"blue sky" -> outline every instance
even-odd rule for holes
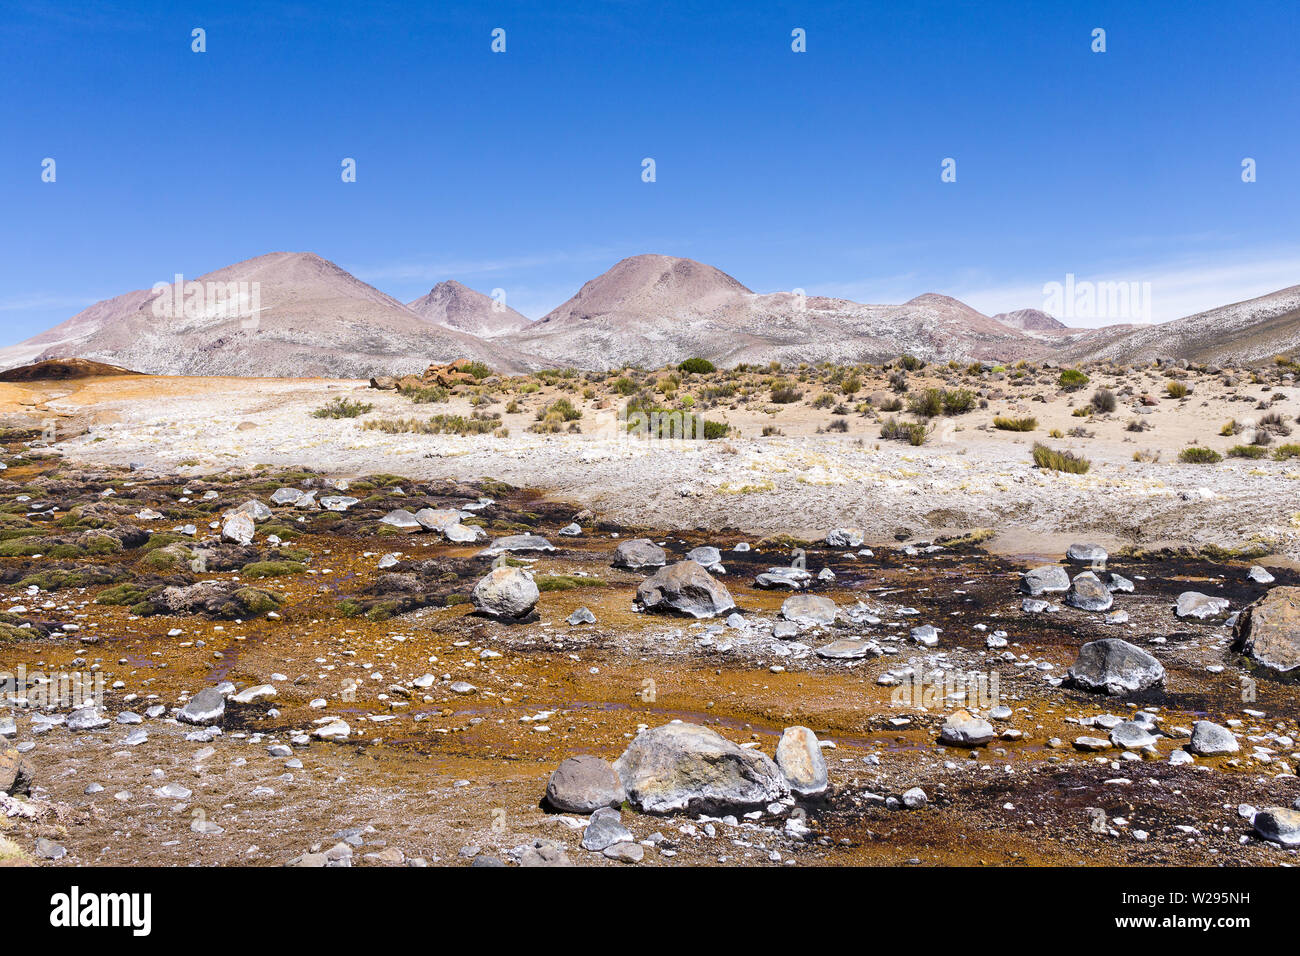
[[[122,3],[40,4],[0,3],[0,210],[0,345],[20,340],[107,296],[278,250],[314,251],[406,302],[446,277],[507,293],[509,304],[536,318],[621,257],[647,251],[687,256],[718,266],[760,293],[799,288],[869,302],[897,302],[931,290],[956,295],[986,312],[1044,305],[1043,284],[1064,279],[1151,281],[1154,319],[1162,320],[1300,282],[1299,2],[1103,2],[673,3]],[[342,158],[357,159],[357,183],[340,181]],[[192,28],[206,29],[207,53],[191,52]],[[1242,158],[1256,159],[1258,181],[1241,182]],[[491,30],[506,29],[506,53],[491,53]],[[806,30],[807,53],[791,52],[792,29]],[[941,162],[956,159],[957,182],[940,182]],[[56,159],[57,182],[41,182],[43,158]],[[642,182],[642,158],[655,158],[657,181]],[[1091,52],[1095,27],[1106,29],[1106,53]]]

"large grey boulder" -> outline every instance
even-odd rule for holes
[[[1086,571],[1075,576],[1065,598],[1065,603],[1080,610],[1102,612],[1109,610],[1113,604],[1114,600],[1110,592],[1093,571]]]
[[[828,786],[827,766],[817,738],[811,729],[800,726],[785,728],[776,750],[776,763],[788,782],[793,793],[806,797],[823,794]]]
[[[1211,596],[1197,591],[1186,591],[1179,594],[1175,606],[1176,616],[1181,619],[1211,620],[1226,617],[1229,611],[1229,602],[1226,598]]]
[[[741,811],[764,806],[789,795],[790,787],[777,764],[760,752],[742,748],[706,727],[687,723],[672,723],[640,732],[614,765],[631,802],[644,812],[661,814],[674,812],[711,813]]]
[[[1147,652],[1119,638],[1106,638],[1083,645],[1075,662],[1069,669],[1068,676],[1073,685],[1085,690],[1113,694],[1133,693],[1147,689],[1164,681],[1166,672],[1160,662]]]
[[[686,614],[696,618],[706,618],[728,613],[736,607],[735,602],[726,587],[716,580],[695,561],[680,561],[661,569],[640,584],[636,592],[636,601],[646,611]]]
[[[1283,586],[1272,589],[1266,595],[1243,610],[1233,629],[1234,642],[1233,647],[1267,668],[1282,672],[1288,672],[1300,667],[1300,587]]]
[[[963,709],[955,712],[947,718],[942,726],[939,741],[950,746],[977,747],[986,744],[994,738],[995,730],[988,721],[977,717]]]
[[[1202,756],[1213,756],[1237,752],[1241,747],[1234,735],[1227,728],[1209,721],[1198,721],[1194,723],[1190,743],[1186,746],[1190,752]]]
[[[1071,582],[1068,574],[1064,568],[1058,565],[1047,565],[1035,568],[1025,573],[1020,584],[1020,591],[1033,597],[1046,593],[1061,593],[1069,590]]]
[[[532,612],[539,599],[539,591],[531,573],[523,569],[511,567],[500,567],[494,569],[477,583],[472,593],[472,600],[479,612],[500,619],[520,619]]]
[[[616,567],[632,570],[663,567],[667,560],[666,552],[651,540],[642,538],[623,541],[617,546],[612,564]]]
[[[805,594],[797,594],[789,597],[782,603],[781,614],[784,620],[800,624],[819,625],[829,625],[834,623],[837,615],[836,605],[831,599],[821,596]]]
[[[208,687],[198,692],[182,707],[177,718],[182,722],[194,725],[206,726],[218,723],[224,715],[225,707],[225,696],[219,687]]]
[[[589,814],[603,807],[619,807],[627,798],[623,785],[612,765],[600,758],[588,755],[580,755],[565,759],[548,779],[545,795],[548,805],[557,810],[569,812]]]

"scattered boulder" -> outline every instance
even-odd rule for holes
[[[1264,584],[1270,584],[1275,581],[1275,577],[1263,567],[1258,565],[1254,565],[1248,570],[1247,575],[1248,579],[1255,583]]]
[[[1229,602],[1226,598],[1211,596],[1197,591],[1186,591],[1179,594],[1175,606],[1176,616],[1181,619],[1193,618],[1199,620],[1209,620],[1225,617],[1229,611]]]
[[[388,525],[404,533],[415,533],[421,531],[423,526],[412,513],[404,509],[397,509],[388,513],[380,519],[381,523]]]
[[[1213,756],[1237,752],[1240,748],[1237,738],[1226,728],[1213,722],[1201,720],[1194,723],[1190,743],[1186,746],[1190,752],[1200,756]]]
[[[463,517],[461,512],[454,509],[437,509],[423,508],[415,512],[414,517],[421,527],[429,531],[444,532],[448,528],[459,523]]]
[[[662,568],[639,585],[636,592],[637,603],[646,611],[687,614],[696,618],[714,617],[732,611],[736,605],[727,588],[711,576],[705,569],[695,562],[687,560]]]
[[[950,746],[977,747],[986,744],[995,737],[995,731],[989,721],[976,717],[964,709],[955,712],[946,719],[941,729],[939,741]]]
[[[803,797],[815,796],[824,793],[828,785],[827,766],[816,736],[810,729],[800,726],[785,728],[776,750],[776,762],[789,785],[792,792]]]
[[[1300,810],[1296,810],[1279,807],[1261,809],[1253,816],[1252,825],[1258,835],[1267,840],[1287,846],[1300,845]]]
[[[807,569],[784,566],[770,568],[766,571],[757,575],[754,583],[756,587],[763,589],[780,589],[799,590],[807,586],[812,581],[812,575]]]
[[[1108,638],[1084,644],[1074,664],[1069,668],[1068,677],[1073,685],[1084,690],[1114,694],[1132,693],[1145,690],[1165,680],[1165,670],[1158,660],[1144,650],[1118,638]]]
[[[1076,564],[1085,564],[1098,568],[1103,567],[1108,559],[1108,552],[1099,545],[1092,543],[1074,543],[1067,548],[1066,558],[1069,563]]]
[[[1065,569],[1058,565],[1047,565],[1032,569],[1024,574],[1020,584],[1020,590],[1032,597],[1036,597],[1044,593],[1059,593],[1068,591],[1071,583],[1069,576]]]
[[[596,622],[596,618],[593,612],[585,606],[581,606],[569,615],[565,622],[572,626],[577,626],[585,624],[591,624]]]
[[[221,537],[225,540],[240,545],[247,546],[251,543],[256,533],[254,519],[245,513],[234,513],[225,518],[222,526]]]
[[[859,548],[865,543],[865,532],[859,528],[838,528],[829,532],[824,540],[828,547],[841,548]]]
[[[531,534],[516,534],[494,539],[488,548],[480,553],[485,556],[495,556],[508,552],[527,552],[531,551],[548,552],[556,550],[552,543],[542,536]]]
[[[640,538],[623,541],[617,546],[612,564],[616,567],[631,570],[647,568],[656,568],[665,566],[667,558],[665,550],[648,539]]]
[[[1276,587],[1242,611],[1233,629],[1233,648],[1265,667],[1281,672],[1288,672],[1300,667],[1300,587]]]
[[[725,573],[725,569],[722,564],[721,553],[718,548],[711,546],[701,546],[690,550],[685,559],[694,561],[712,573]]]
[[[469,525],[457,523],[447,527],[443,530],[444,538],[453,543],[471,543],[477,541],[486,536],[482,528],[476,525]]]
[[[784,600],[781,610],[782,617],[787,621],[800,624],[817,625],[829,625],[835,622],[837,614],[836,604],[831,599],[821,596],[805,594],[795,594]]]
[[[225,714],[225,696],[218,687],[208,687],[200,691],[191,698],[178,713],[178,719],[182,722],[194,725],[207,726],[219,723]]]
[[[715,813],[761,807],[789,795],[789,786],[778,765],[762,753],[740,747],[710,729],[690,723],[672,723],[640,732],[614,765],[631,802],[644,812],[661,814],[674,812]]]
[[[1110,592],[1092,570],[1075,575],[1065,599],[1065,603],[1080,610],[1102,612],[1110,610],[1114,600]]]
[[[863,640],[850,638],[842,638],[818,648],[815,653],[821,658],[833,660],[853,660],[867,657],[872,651],[872,645],[868,642]]]
[[[616,844],[635,842],[634,835],[621,823],[621,813],[616,809],[602,807],[591,813],[590,821],[584,832],[581,844],[583,848],[598,853]]]
[[[605,807],[619,807],[628,798],[623,785],[613,766],[606,761],[591,755],[579,755],[564,760],[549,778],[545,793],[546,802],[552,808],[559,811],[588,814]]]
[[[0,751],[0,793],[12,796],[29,796],[35,776],[33,767],[20,753],[15,747]]]
[[[498,619],[520,619],[531,613],[539,600],[540,593],[531,573],[523,569],[511,567],[495,568],[475,585],[472,594],[473,601],[479,612]]]

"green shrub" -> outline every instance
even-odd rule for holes
[[[476,379],[481,380],[492,375],[492,369],[487,365],[480,361],[471,361],[460,369],[462,371],[471,375]]]
[[[399,385],[398,392],[416,404],[444,403],[450,396],[449,390],[441,386]]]
[[[924,391],[911,397],[908,401],[908,413],[927,418],[933,418],[943,413],[943,393],[938,388],[929,388]]]
[[[891,440],[904,440],[915,446],[921,446],[929,438],[929,430],[923,423],[913,423],[901,422],[892,417],[882,422],[880,437]]]
[[[1253,459],[1261,459],[1266,453],[1266,448],[1256,445],[1244,445],[1238,444],[1230,448],[1227,453],[1229,457]]]
[[[1211,449],[1199,446],[1190,446],[1179,453],[1179,460],[1185,463],[1214,464],[1221,461],[1223,456]]]
[[[1026,432],[1035,430],[1038,424],[1035,417],[1021,417],[1017,418],[1001,416],[996,416],[993,421],[995,428],[1009,431]]]
[[[968,412],[975,406],[976,398],[972,391],[965,389],[958,389],[954,390],[945,390],[942,394],[942,404],[945,415],[955,415]]]
[[[1272,457],[1276,460],[1280,461],[1300,457],[1300,444],[1288,443],[1279,446],[1273,450]]]
[[[917,371],[921,369],[926,365],[925,361],[909,354],[904,354],[899,358],[898,363],[899,367],[908,371]]]
[[[771,401],[776,404],[790,404],[799,400],[802,396],[802,391],[791,385],[785,384],[772,386],[770,395]]]
[[[1081,474],[1085,473],[1089,470],[1091,463],[1085,458],[1068,451],[1056,451],[1041,443],[1035,443],[1032,450],[1033,459],[1037,467],[1054,471]]]
[[[1066,369],[1061,372],[1058,380],[1060,387],[1068,391],[1074,391],[1082,388],[1087,385],[1090,380],[1088,376],[1079,369],[1070,368]]]
[[[694,358],[689,358],[679,363],[677,367],[679,371],[695,374],[706,374],[714,372],[716,369],[713,363],[703,358],[696,357]]]

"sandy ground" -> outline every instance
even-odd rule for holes
[[[959,417],[939,419],[932,439],[920,448],[879,439],[879,422],[850,414],[848,433],[818,434],[830,413],[803,405],[783,407],[775,414],[746,408],[708,416],[725,418],[739,436],[711,442],[642,442],[622,435],[611,411],[583,401],[582,434],[539,435],[527,432],[535,407],[552,397],[544,391],[517,413],[502,415],[509,437],[395,434],[363,430],[365,420],[471,411],[464,399],[424,406],[357,381],[136,377],[2,387],[0,409],[10,420],[57,421],[58,451],[80,463],[128,464],[195,477],[249,464],[314,468],[343,478],[380,470],[420,478],[497,478],[585,505],[607,520],[663,528],[743,528],[753,533],[817,536],[836,526],[862,527],[876,541],[994,529],[993,550],[1016,554],[1058,553],[1064,539],[1089,538],[1107,546],[1180,544],[1266,547],[1283,559],[1300,559],[1300,463],[1233,459],[1209,466],[1178,463],[1177,452],[1195,442],[1222,450],[1245,439],[1219,437],[1219,427],[1230,418],[1247,421],[1267,389],[1239,387],[1235,401],[1214,383],[1197,383],[1193,396],[1181,402],[1165,398],[1142,414],[1151,430],[1135,434],[1125,430],[1135,411],[1122,404],[1114,414],[1079,419],[1070,414],[1090,393],[1050,393],[1044,403],[1010,397]],[[1085,476],[1040,471],[1032,466],[1029,449],[1035,440],[1088,455],[1094,466]],[[340,394],[373,403],[375,410],[359,419],[316,419],[309,413]],[[1036,416],[1040,427],[1030,434],[994,430],[990,423],[997,414]],[[1136,370],[1113,382],[1155,392],[1164,379]],[[1049,439],[1046,432],[1083,426],[1094,437]],[[1271,406],[1293,420],[1300,402],[1290,397]],[[1160,454],[1155,463],[1131,460],[1138,449]],[[765,425],[777,426],[782,434],[760,438]]]

